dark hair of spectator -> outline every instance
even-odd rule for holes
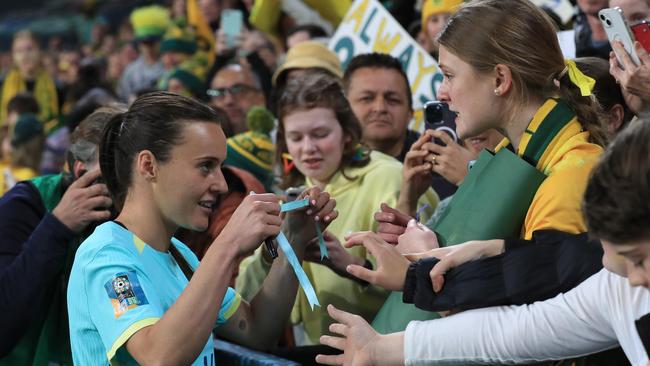
[[[79,161],[87,164],[95,162],[97,158],[97,154],[104,130],[110,119],[116,115],[126,111],[126,106],[118,105],[113,105],[96,109],[80,122],[76,128],[72,131],[70,139],[70,146],[68,150],[66,159],[68,165],[69,171],[73,172],[73,166],[75,161]]]
[[[650,174],[650,121],[640,119],[621,132],[608,147],[601,160],[594,169],[586,189],[583,204],[583,210],[590,234],[614,244],[628,244],[642,240],[650,239]]]
[[[167,162],[171,157],[171,151],[173,147],[183,142],[183,128],[185,123],[204,122],[220,124],[223,120],[222,113],[196,100],[175,94],[160,91],[143,95],[134,101],[127,111],[113,116],[105,128],[100,146],[99,158],[101,171],[116,207],[120,211],[132,182],[132,167],[136,155],[143,150],[149,150],[159,162]]]
[[[400,61],[391,55],[374,52],[355,56],[350,61],[345,71],[343,78],[343,84],[346,91],[349,91],[351,80],[355,71],[362,68],[385,69],[394,70],[402,76],[407,97],[407,103],[412,110],[412,95],[410,86],[407,75],[403,69]]]
[[[14,112],[18,114],[28,113],[32,113],[38,116],[39,110],[39,106],[37,101],[32,94],[28,93],[19,93],[12,97],[9,101],[7,105],[7,112],[10,113]]]
[[[283,154],[288,152],[283,121],[285,117],[295,112],[311,110],[317,108],[326,108],[334,111],[337,120],[342,127],[344,138],[348,138],[345,144],[339,168],[347,179],[355,179],[345,175],[345,167],[366,166],[370,160],[368,151],[360,145],[362,128],[343,92],[340,82],[335,78],[324,73],[315,74],[303,74],[292,79],[287,83],[278,105],[280,123],[278,127],[276,147],[276,165],[282,164]],[[305,179],[297,169],[293,169],[284,176],[280,187],[284,189],[302,184]]]
[[[563,98],[575,112],[580,123],[590,134],[590,141],[605,147],[607,140],[607,135],[604,129],[606,117],[594,97],[583,97],[579,89],[570,79],[568,71],[563,74],[566,65],[552,21],[542,10],[529,1],[513,0],[482,0],[466,3],[452,16],[438,39],[440,45],[456,56],[472,66],[480,73],[492,72],[498,64],[506,65],[510,69],[512,76],[512,95],[511,114],[516,115],[520,107],[526,105],[530,99]],[[559,78],[559,88],[554,81]]]
[[[626,103],[620,88],[615,79],[609,72],[609,64],[606,60],[596,57],[582,57],[575,60],[578,67],[582,72],[596,80],[596,83],[593,92],[605,112],[610,111],[614,106],[618,104],[622,106],[624,111],[623,121],[617,130],[617,132],[625,128],[635,115],[630,110]]]

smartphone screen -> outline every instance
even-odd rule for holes
[[[643,46],[647,53],[650,53],[650,24],[646,21],[644,21],[631,27],[632,32],[636,40]]]
[[[224,9],[221,13],[220,26],[226,37],[226,42],[227,46],[231,47],[235,47],[236,38],[241,34],[243,23],[243,15],[241,11],[237,9]]]

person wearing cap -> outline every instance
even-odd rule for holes
[[[451,15],[456,12],[459,7],[463,2],[463,0],[424,0],[422,9],[421,30],[423,32],[427,42],[427,50],[437,59],[438,49],[437,37],[440,34]]]
[[[262,90],[261,82],[256,73],[252,71],[249,67],[242,64],[233,63],[221,68],[215,75],[206,94],[210,97],[210,104],[224,110],[228,116],[228,124],[221,125],[227,138],[248,130],[246,123],[246,117],[248,113],[254,106],[266,106],[266,98]]]
[[[276,70],[272,78],[272,82],[274,87],[273,92],[271,109],[274,110],[278,100],[281,95],[284,88],[289,80],[301,74],[316,71],[324,72],[339,79],[343,78],[343,72],[341,66],[340,61],[335,53],[328,49],[326,45],[319,41],[307,40],[299,43],[290,48],[286,56],[285,62]]]
[[[10,126],[10,131],[9,135],[5,137],[2,143],[3,156],[6,160],[0,163],[0,193],[4,194],[18,182],[30,179],[37,175],[41,159],[45,137],[42,123],[38,120],[37,116],[31,113],[26,113],[19,116],[14,126]]]
[[[163,64],[160,59],[160,41],[170,24],[170,18],[169,11],[162,7],[153,5],[136,9],[132,12],[130,18],[132,24],[140,55],[136,60],[127,66],[117,86],[117,93],[121,100],[127,101],[141,90],[153,87],[163,74],[165,69]]]
[[[161,42],[160,46],[161,60],[164,66],[165,70],[170,70],[180,65],[194,55],[197,50],[197,44],[195,35],[190,30],[181,28],[176,26],[171,26],[165,34]]]

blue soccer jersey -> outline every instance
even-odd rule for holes
[[[114,222],[108,222],[99,226],[77,251],[68,286],[67,296],[71,343],[74,363],[78,365],[100,365],[109,362],[113,365],[137,365],[124,346],[128,339],[139,330],[156,322],[175,302],[189,282],[170,253],[157,251],[145,243],[129,231]],[[235,313],[242,299],[232,288],[227,288],[215,327],[224,323]],[[192,365],[215,365],[213,339],[209,337],[201,353]],[[188,247],[173,238],[172,243],[195,270],[198,266],[198,260]]]

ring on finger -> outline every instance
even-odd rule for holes
[[[431,161],[435,166],[436,162],[436,157],[435,155],[431,157]]]

